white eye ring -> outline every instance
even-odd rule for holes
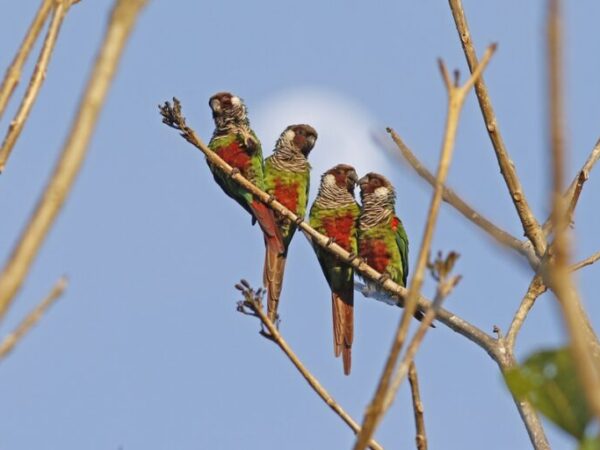
[[[388,196],[389,192],[389,190],[387,187],[381,186],[383,187],[379,187],[374,190],[374,194],[378,197],[384,197]]]
[[[336,184],[336,180],[334,175],[332,174],[328,174],[324,177],[323,182],[324,184],[330,186],[334,185]]]
[[[284,139],[285,139],[291,142],[295,137],[295,132],[291,129],[289,129],[284,132]]]

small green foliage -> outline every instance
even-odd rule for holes
[[[581,441],[584,437],[586,427],[592,418],[585,402],[584,394],[578,381],[570,352],[567,348],[540,351],[533,354],[520,366],[509,370],[505,373],[505,380],[510,390],[518,399],[529,400],[536,409],[561,428]],[[588,440],[590,446],[580,448],[587,450],[598,449],[596,439]]]
[[[579,447],[578,450],[600,450],[600,436],[590,438],[586,438],[582,441],[581,442]]]

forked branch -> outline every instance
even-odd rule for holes
[[[266,327],[268,334],[261,332],[267,337],[276,344],[286,355],[315,392],[355,433],[359,432],[360,428],[356,421],[351,417],[327,391],[320,383],[316,377],[307,369],[281,335],[278,329],[263,311],[262,300],[264,292],[261,287],[256,291],[244,280],[235,286],[244,295],[244,300],[238,303],[238,311],[247,314],[253,315],[261,321],[262,326]],[[374,440],[370,440],[369,447],[373,450],[383,450],[383,447]]]

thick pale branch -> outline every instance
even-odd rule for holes
[[[37,253],[69,193],[86,155],[89,142],[97,119],[120,59],[126,41],[141,9],[146,4],[146,0],[117,0],[113,9],[106,33],[92,72],[64,148],[50,180],[30,219],[0,276],[0,320],[4,317],[15,295],[21,286]]]
[[[497,157],[500,169],[522,224],[525,235],[532,243],[538,258],[541,258],[545,251],[545,242],[542,230],[527,201],[512,161],[511,161],[498,128],[497,121],[485,83],[481,76],[475,81],[475,89],[486,127]],[[461,0],[449,0],[450,7],[469,67],[472,73],[477,67],[478,61],[463,8]]]
[[[597,353],[598,340],[587,318],[569,268],[570,254],[570,242],[568,233],[569,219],[567,215],[567,204],[562,194],[565,164],[563,87],[562,20],[559,0],[548,0],[548,20],[547,24],[549,93],[550,102],[549,113],[549,127],[552,162],[552,191],[551,195],[552,211],[551,217],[555,236],[553,247],[554,258],[544,267],[543,274],[545,282],[557,296],[570,340],[570,347],[578,376],[583,388],[590,411],[595,415],[596,419],[600,419],[600,375],[598,371],[600,364]]]
[[[435,189],[432,197],[417,259],[416,267],[411,281],[402,316],[393,340],[392,346],[376,391],[363,420],[362,432],[358,436],[353,450],[363,450],[379,423],[386,409],[382,407],[390,389],[391,378],[408,331],[411,319],[417,307],[418,299],[423,280],[442,197],[442,189],[448,175],[461,110],[469,88],[487,65],[495,51],[495,46],[491,46],[487,50],[478,68],[474,70],[468,81],[461,87],[449,83],[447,71],[444,65],[440,63],[440,68],[448,90],[448,110],[445,131],[436,179]]]
[[[7,133],[0,149],[0,173],[4,171],[8,159],[17,140],[18,139],[38,95],[46,75],[47,68],[64,18],[71,4],[71,0],[55,0],[56,4],[50,24],[36,66],[34,70],[28,87],[17,112],[10,124]]]
[[[469,205],[451,189],[444,184],[442,194],[442,199],[460,212],[464,217],[478,226],[486,232],[494,239],[501,244],[511,248],[527,258],[532,263],[537,263],[537,258],[526,245],[518,239],[496,225]],[[435,187],[435,177],[418,159],[397,133],[391,128],[386,129],[404,158],[417,173],[432,186]]]
[[[418,377],[415,364],[412,362],[409,368],[408,377],[411,389],[411,393],[416,431],[416,438],[415,436],[417,450],[427,450],[428,447],[426,434],[424,416],[424,410],[419,388]]]
[[[41,31],[53,5],[56,0],[42,0],[39,8],[24,38],[20,47],[11,64],[6,71],[4,79],[0,88],[0,118],[1,118],[12,95],[19,82],[23,67]]]
[[[67,281],[65,277],[61,277],[55,284],[51,291],[35,309],[28,314],[22,322],[18,325],[16,329],[5,338],[0,345],[0,360],[7,356],[13,349],[16,344],[33,328],[46,312],[63,293],[67,286]]]
[[[245,300],[242,304],[243,306],[251,309],[255,316],[259,318],[262,323],[267,329],[269,334],[265,335],[276,344],[286,355],[311,387],[328,406],[356,433],[360,432],[360,428],[358,424],[325,389],[318,380],[306,367],[283,338],[277,328],[263,311],[260,299],[260,292],[258,295],[250,288],[246,284],[243,286],[239,285],[235,286],[244,293]],[[370,440],[369,447],[373,450],[383,450],[382,446],[374,440]]]

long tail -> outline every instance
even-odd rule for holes
[[[268,246],[266,246],[263,279],[263,283],[267,288],[268,293],[267,298],[268,316],[271,321],[275,321],[277,318],[277,310],[283,283],[283,279],[286,261],[286,255],[280,253],[276,250]]]
[[[353,305],[354,301],[353,296],[353,286],[348,289],[340,290],[336,291],[332,291],[333,332],[334,338],[334,353],[337,358],[342,355],[344,371],[344,375],[349,375],[351,371],[351,350],[353,339]]]
[[[263,232],[266,247],[281,254],[283,254],[285,250],[282,235],[278,225],[277,225],[273,211],[264,204],[257,200],[253,200],[250,207],[254,216]]]

